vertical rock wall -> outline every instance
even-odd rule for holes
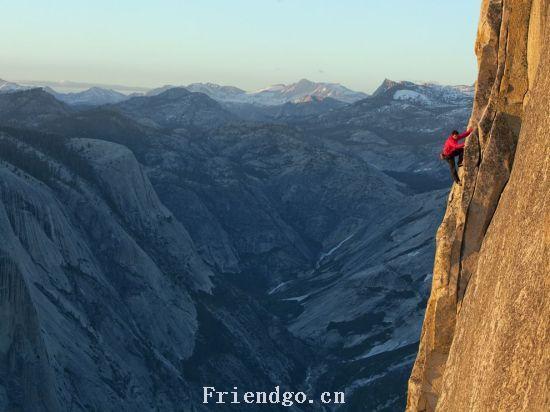
[[[0,241],[4,247],[0,251],[0,317],[2,321],[0,325],[0,411],[47,411],[60,410],[54,389],[54,381],[47,353],[42,337],[35,309],[32,303],[22,271],[26,270],[27,257],[22,251],[16,238],[10,228],[8,216],[3,204],[0,201]],[[18,261],[14,260],[14,256],[19,257]]]
[[[438,231],[432,290],[426,313],[418,356],[409,382],[408,405],[409,411],[518,410],[549,410],[548,377],[550,373],[548,358],[549,305],[547,296],[550,289],[548,282],[548,209],[546,201],[549,192],[548,173],[550,113],[549,90],[549,0],[483,0],[476,46],[479,68],[474,106],[470,123],[476,130],[467,141],[461,186],[455,185],[450,193],[446,215]]]

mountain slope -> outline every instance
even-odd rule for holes
[[[271,318],[262,306],[211,271],[198,256],[194,244],[184,227],[160,201],[142,167],[127,148],[104,140],[63,138],[58,136],[10,129],[0,132],[0,260],[0,305],[2,309],[0,361],[0,410],[16,409],[53,411],[68,409],[80,411],[117,409],[127,411],[145,408],[180,411],[182,403],[203,412],[201,384],[221,386],[227,381],[245,387],[250,381],[269,388],[279,383],[298,388],[311,353]]]
[[[296,335],[325,349],[327,353],[322,364],[313,374],[318,388],[346,392],[347,405],[342,410],[350,411],[361,410],[365,404],[374,409],[383,405],[388,410],[403,409],[405,398],[406,378],[413,363],[431,275],[430,259],[433,254],[433,234],[437,220],[441,217],[446,190],[406,197],[406,203],[384,207],[384,219],[365,220],[354,219],[353,225],[341,225],[330,236],[312,269],[273,288],[270,294],[296,313],[287,317],[289,330]]]
[[[438,157],[444,140],[452,130],[465,128],[471,111],[472,97],[459,91],[460,98],[449,100],[436,98],[442,86],[406,84],[408,89],[422,88],[424,94],[433,98],[432,104],[426,105],[422,101],[394,99],[393,95],[403,87],[402,82],[393,82],[391,87],[380,86],[384,91],[350,105],[301,119],[295,119],[294,123],[323,139],[335,150],[347,152],[359,156],[371,165],[413,188],[422,191],[448,187],[450,183],[448,171]],[[452,95],[456,95],[457,91],[453,89]]]
[[[329,97],[323,98],[308,96],[296,102],[288,102],[284,104],[267,106],[248,103],[237,103],[227,102],[222,105],[241,119],[256,122],[265,122],[288,123],[300,122],[304,118],[319,115],[345,106],[346,104],[338,100]]]
[[[137,233],[147,238],[147,228],[157,228],[168,244],[176,240],[166,229],[171,230],[168,220],[170,215],[150,193],[141,173],[127,151],[114,145],[98,147],[94,141],[74,142],[89,151],[98,149],[99,159],[84,153],[94,164],[82,170],[92,179],[101,179],[95,172],[119,170],[123,161],[132,180],[124,191],[118,190],[119,200],[108,195],[104,198],[72,171],[60,165],[49,175],[37,174],[28,160],[23,164],[35,177],[2,163],[2,233],[11,235],[10,241],[2,243],[2,256],[9,264],[4,270],[2,276],[8,292],[18,285],[26,290],[26,303],[38,316],[37,328],[29,331],[29,338],[43,339],[48,355],[42,359],[55,377],[51,390],[63,405],[69,398],[83,409],[122,398],[124,391],[125,372],[131,364],[134,371],[129,384],[142,386],[150,379],[140,358],[156,359],[168,374],[179,357],[188,356],[193,349],[190,344],[197,329],[196,313],[187,291],[163,275],[158,253],[153,257],[143,249],[146,242],[138,241]],[[13,335],[18,323],[2,322],[2,333],[9,349],[18,347],[17,335]],[[74,400],[69,376],[84,376],[89,383]],[[3,144],[9,142],[37,157],[40,153],[10,135],[2,134]],[[146,398],[150,395],[145,392],[125,406],[150,403]],[[41,402],[25,396],[22,406],[32,409]],[[128,223],[112,217],[112,213],[139,218]],[[17,378],[20,371],[2,368],[4,373],[12,373],[19,385],[27,384]],[[161,337],[170,330],[174,333],[173,346]],[[17,401],[8,390],[7,405],[16,405]],[[141,208],[141,196],[149,197],[147,208]],[[107,389],[103,383],[107,378],[113,382],[113,389]],[[65,370],[65,376],[53,373],[57,369]],[[123,207],[134,209],[135,213],[127,214]],[[46,383],[36,382],[36,386],[46,388]],[[57,164],[54,159],[41,161]],[[110,179],[112,185],[123,183]],[[27,392],[28,388],[21,385],[20,390]],[[125,335],[135,339],[120,339]]]
[[[83,91],[71,93],[59,93],[50,88],[45,89],[53,94],[57,99],[67,104],[77,106],[95,106],[118,103],[128,99],[128,96],[113,90],[97,87],[93,87]]]
[[[189,91],[203,93],[215,100],[224,102],[225,101],[230,101],[241,96],[246,93],[245,91],[236,87],[230,86],[222,86],[212,83],[192,83],[184,87],[189,90]]]
[[[171,88],[157,95],[135,97],[112,106],[116,109],[139,122],[153,126],[174,129],[193,126],[205,128],[216,127],[237,119],[232,114],[224,110],[221,105],[204,94],[191,92],[184,88]]]
[[[63,103],[54,98],[53,96],[41,89],[31,89],[29,90],[18,91],[7,94],[0,94],[0,124],[7,125],[15,125],[36,126],[47,120],[67,116],[72,110]]]
[[[549,1],[539,0],[518,2],[483,0],[476,47],[479,71],[471,123],[477,129],[466,144],[462,186],[453,185],[445,216],[438,231],[432,290],[425,317],[419,353],[409,382],[408,411],[512,410],[517,411],[549,410],[548,383],[550,312],[548,301],[548,194],[550,187],[548,176],[549,145],[547,136],[549,113],[550,51],[547,40],[549,35]]]

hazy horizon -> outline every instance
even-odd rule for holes
[[[167,84],[182,85],[198,82],[235,86],[250,91],[281,83],[288,84],[304,78],[317,82],[339,83],[351,89],[371,93],[385,78],[454,85],[473,84],[477,68],[472,45],[476,34],[479,0],[466,0],[462,2],[442,2],[434,0],[378,2],[371,0],[316,1],[312,0],[268,0],[261,2],[250,0],[221,1],[216,4],[195,0],[162,0],[154,4],[124,0],[114,4],[105,0],[93,2],[73,2],[61,0],[49,6],[36,0],[28,0],[16,3],[0,2],[4,15],[17,17],[6,19],[0,27],[0,34],[5,41],[0,53],[1,79],[23,82],[56,82],[65,81],[109,86],[118,85],[132,89],[160,87]]]

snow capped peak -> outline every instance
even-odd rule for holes
[[[399,84],[401,82],[398,82],[385,78],[379,87],[374,91],[373,96],[377,96],[382,94],[384,93],[391,88]]]
[[[396,101],[424,105],[434,105],[438,106],[445,105],[454,105],[461,104],[473,98],[474,86],[453,86],[443,85],[433,82],[424,82],[396,81],[385,79],[372,95],[375,98],[389,98]]]
[[[297,82],[288,85],[282,84],[277,84],[254,92],[246,93],[251,102],[266,105],[277,105],[289,102],[298,102],[309,96],[316,97],[322,99],[329,97],[347,103],[351,103],[367,97],[365,93],[353,91],[337,83],[317,83],[306,79],[302,79]]]

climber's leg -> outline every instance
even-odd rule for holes
[[[451,175],[451,176],[456,183],[460,185],[460,181],[456,170],[455,165],[454,157],[448,157],[444,159],[448,162]]]

